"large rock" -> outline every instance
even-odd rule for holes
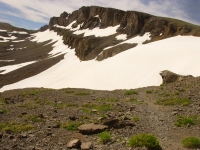
[[[171,72],[167,70],[165,70],[160,73],[160,74],[163,80],[163,84],[170,83],[183,80],[183,79],[187,78],[192,77],[191,75],[185,76],[176,74],[176,73]]]
[[[87,143],[82,143],[81,146],[81,150],[89,150],[93,148],[93,146],[91,142],[85,142]]]
[[[79,139],[75,139],[71,141],[67,144],[67,148],[80,148],[81,144],[81,141]]]
[[[91,123],[92,124],[85,124],[78,127],[79,132],[83,134],[88,134],[88,135],[92,134],[96,134],[101,132],[109,128],[107,127],[109,126],[99,124],[95,124]]]

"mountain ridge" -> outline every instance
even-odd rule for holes
[[[113,26],[120,25],[116,30],[116,35],[122,34],[126,34],[128,39],[138,35],[142,36],[148,32],[151,34],[151,39],[146,42],[151,42],[179,35],[187,35],[200,36],[200,27],[189,23],[174,19],[169,18],[157,17],[149,14],[133,11],[124,11],[116,9],[110,8],[106,8],[95,6],[90,7],[82,7],[78,10],[73,11],[72,14],[66,13],[68,12],[64,12],[58,17],[52,17],[49,22],[49,29],[54,31],[63,36],[64,43],[75,49],[77,57],[82,61],[86,60],[90,60],[96,58],[102,51],[108,45],[114,45],[120,42],[115,40],[115,37],[85,37],[82,35],[74,35],[72,31],[56,27],[56,25],[65,27],[71,24],[72,29],[82,30],[87,29],[91,30],[97,27],[100,29],[104,29],[108,27]],[[107,42],[105,43],[101,42],[102,40]],[[92,45],[91,43],[98,43]],[[117,50],[120,51],[125,51],[123,50]],[[81,45],[81,48],[78,46]],[[104,57],[108,57],[107,55]]]

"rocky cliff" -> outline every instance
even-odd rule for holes
[[[112,46],[120,42],[115,37],[120,34],[126,34],[128,39],[137,35],[143,36],[146,32],[150,32],[151,36],[151,40],[145,42],[147,43],[155,41],[178,35],[187,35],[200,36],[200,27],[179,20],[154,16],[149,14],[133,11],[124,11],[116,9],[110,8],[106,8],[95,6],[89,7],[81,7],[80,9],[75,11],[70,14],[64,11],[59,17],[51,17],[49,24],[49,29],[58,32],[59,35],[63,35],[64,43],[75,49],[77,56],[82,60],[88,60],[96,58],[100,53],[102,54],[101,59],[107,58],[114,55],[113,48],[109,54],[107,50],[106,54],[102,52],[105,47]],[[99,37],[91,36],[83,37],[83,35],[77,35],[73,34],[73,31],[61,29],[54,26],[55,25],[63,26],[67,26],[74,21],[72,28],[75,28],[79,27],[78,30],[89,29],[91,30],[98,26],[101,29],[107,28],[107,27],[119,25],[117,30],[117,34],[105,37]],[[119,50],[123,52],[123,49]]]

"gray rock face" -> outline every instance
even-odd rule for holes
[[[183,79],[193,77],[191,75],[185,76],[176,74],[167,70],[165,70],[160,73],[160,74],[163,80],[163,84],[170,83],[183,80]]]
[[[101,132],[109,128],[107,127],[109,126],[99,124],[95,124],[91,123],[92,124],[85,124],[78,127],[79,132],[83,134],[88,134],[88,135],[92,134],[96,134]]]

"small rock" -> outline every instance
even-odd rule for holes
[[[85,142],[87,143],[82,143],[81,146],[81,150],[89,150],[93,147],[91,142]]]
[[[96,109],[92,109],[91,112],[95,112],[94,113],[99,111]]]
[[[67,148],[80,148],[81,142],[79,139],[75,139],[71,141],[67,144]]]
[[[27,115],[27,112],[23,112],[20,114],[24,115]]]
[[[25,133],[21,134],[20,133],[20,138],[27,138],[27,134]]]
[[[74,116],[69,116],[69,120],[75,121],[73,120],[79,119],[77,117],[73,115]]]
[[[3,110],[0,110],[0,114],[3,114],[4,113]]]
[[[38,117],[44,119],[45,118],[43,114],[39,114]]]
[[[175,115],[179,114],[178,113],[177,111],[174,111],[170,114]]]

